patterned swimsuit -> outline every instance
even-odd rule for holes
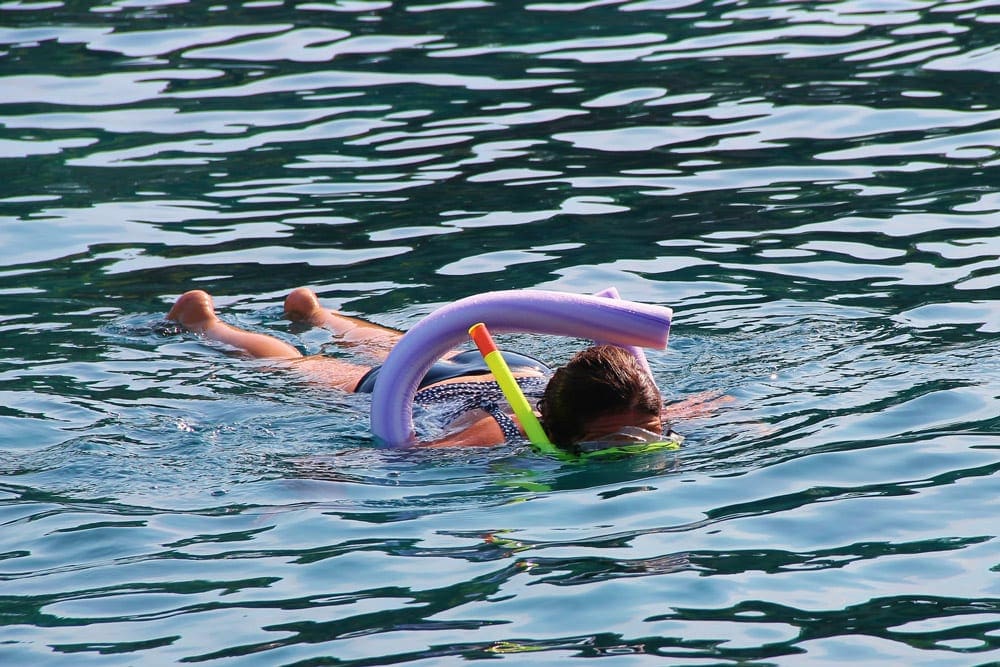
[[[502,431],[506,441],[516,440],[522,437],[516,422],[508,415],[504,408],[508,404],[497,382],[467,382],[444,384],[422,389],[414,396],[414,403],[434,412],[435,420],[444,427],[470,410],[479,409],[488,413],[496,420]],[[541,398],[548,381],[545,377],[525,377],[516,380],[527,398]]]
[[[435,427],[444,427],[471,410],[480,409],[491,415],[498,423],[506,440],[518,440],[521,436],[517,425],[505,410],[509,407],[498,384],[492,381],[447,383],[427,386],[450,379],[487,374],[490,372],[478,350],[468,350],[436,362],[422,380],[414,399],[415,407],[421,408],[421,413],[429,416]],[[548,381],[547,376],[552,372],[543,362],[525,355],[506,351],[502,353],[512,372],[540,372],[546,377],[525,377],[516,380],[527,398],[541,398]],[[358,393],[371,393],[382,367],[375,367],[359,381],[354,391]]]

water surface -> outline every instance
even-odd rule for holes
[[[292,2],[200,3],[121,0],[99,5],[71,2],[0,2],[0,406],[0,661],[4,664],[446,664],[485,657],[535,665],[598,657],[616,664],[838,664],[985,665],[1000,660],[1000,439],[1000,93],[1000,2],[806,2],[655,0],[572,2]],[[209,290],[227,322],[278,335],[306,352],[353,356],[324,331],[295,329],[281,318],[283,295],[306,284],[330,307],[405,330],[440,305],[486,290],[541,288],[587,293],[615,285],[624,297],[676,309],[669,351],[649,354],[654,372],[669,401],[711,391],[733,398],[711,414],[675,425],[688,437],[682,451],[601,464],[561,464],[516,445],[456,452],[386,451],[368,433],[366,397],[335,394],[177,331],[162,319],[175,297],[191,287]],[[505,342],[557,364],[583,343],[518,335]]]

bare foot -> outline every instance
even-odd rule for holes
[[[291,321],[303,323],[312,323],[317,312],[322,309],[317,296],[313,291],[305,287],[301,287],[292,291],[286,298],[284,304],[284,316]]]
[[[215,314],[213,301],[209,294],[201,290],[191,290],[181,295],[167,314],[167,319],[177,321],[187,329],[196,333],[203,333],[208,326],[218,320]]]
[[[297,323],[325,329],[335,336],[339,344],[359,347],[366,354],[378,360],[384,360],[402,334],[395,330],[384,327],[322,307],[315,292],[305,287],[301,287],[292,291],[286,298],[284,306],[284,314],[287,319]]]

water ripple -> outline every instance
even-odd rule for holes
[[[383,0],[223,4],[122,0],[91,7],[72,2],[0,2],[0,332],[0,570],[3,664],[78,664],[197,661],[376,664],[466,659],[652,656],[674,662],[828,662],[969,664],[996,652],[1000,593],[996,583],[998,344],[1000,104],[989,77],[998,71],[996,2],[715,2],[711,0],[454,1],[401,4]],[[325,304],[404,330],[440,305],[486,289],[544,288],[593,293],[614,284],[626,298],[672,306],[676,312],[670,349],[649,359],[687,441],[680,452],[593,465],[564,464],[515,445],[471,451],[384,451],[370,442],[367,397],[335,394],[185,334],[162,317],[176,294],[196,286],[211,291],[224,321],[277,336],[304,351],[357,358],[328,332],[295,328],[282,319],[283,295],[302,283],[316,288]],[[583,343],[523,335],[510,344],[558,364]]]

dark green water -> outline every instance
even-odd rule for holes
[[[486,657],[536,666],[592,657],[614,665],[987,665],[1000,657],[1000,2],[771,2],[679,0],[401,3],[384,0],[219,3],[113,0],[107,3],[2,1],[0,11],[0,665],[301,665],[452,664]],[[308,352],[338,353],[329,334],[295,330],[280,318],[282,297],[299,284],[313,287],[327,306],[405,329],[443,303],[489,289],[543,288],[590,293],[614,284],[626,298],[671,306],[677,313],[669,351],[649,354],[656,377],[671,401],[714,389],[734,398],[716,413],[675,426],[688,437],[681,452],[602,464],[564,465],[515,446],[460,452],[382,451],[371,442],[365,397],[338,395],[235,357],[162,325],[172,299],[192,286],[209,290],[227,321],[278,335]],[[559,364],[581,343],[524,336],[510,343]]]

